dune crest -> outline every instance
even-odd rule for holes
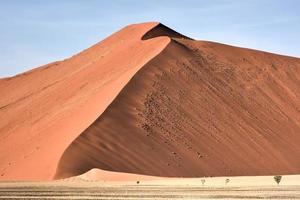
[[[0,90],[3,95],[0,101],[0,179],[29,180],[48,180],[77,176],[95,168],[117,172],[132,173],[154,176],[184,177],[247,175],[295,174],[300,173],[300,59],[209,42],[193,40],[159,23],[142,23],[128,26],[99,43],[66,60],[49,64],[14,77],[0,80]]]

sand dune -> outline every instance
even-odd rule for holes
[[[192,40],[158,23],[145,23],[128,26],[99,43],[68,59],[46,65],[14,77],[0,79],[0,180],[50,180],[80,175],[94,168],[105,170],[154,176],[181,177],[292,174],[300,174],[300,59],[210,42]],[[100,176],[104,172],[100,170],[94,176]]]

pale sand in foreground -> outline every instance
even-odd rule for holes
[[[79,177],[71,179],[67,179],[58,181],[44,182],[0,182],[0,199],[300,199],[300,175],[289,175],[283,176],[279,185],[275,182],[273,176],[241,177],[195,178],[182,179],[178,178],[166,178],[154,180],[113,181],[97,181],[85,180]],[[205,180],[204,184],[202,180]]]

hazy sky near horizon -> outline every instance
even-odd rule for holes
[[[213,41],[293,56],[300,57],[300,0],[187,0],[183,1],[169,0],[154,0],[150,1],[132,0],[61,0],[57,1],[45,0],[0,0],[0,77],[10,76],[51,62],[69,57],[83,50],[100,41],[114,32],[129,24],[151,21],[159,21],[181,33],[196,39]]]

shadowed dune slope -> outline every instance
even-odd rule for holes
[[[1,179],[35,179],[39,180],[65,178],[82,174],[94,168],[105,170],[154,176],[181,177],[248,175],[295,174],[300,172],[300,59],[210,42],[192,40],[158,23],[145,23],[126,27],[98,44],[67,60],[47,65],[14,77],[0,80],[0,91],[3,96],[0,100],[0,167]]]
[[[183,177],[249,175],[288,174],[295,174],[300,172],[300,117],[299,113],[300,103],[300,64],[298,59],[208,42],[195,41],[176,38],[162,52],[148,63],[136,74],[99,118],[74,141],[64,153],[60,161],[56,177],[67,177],[81,174],[92,168],[99,168],[112,171],[126,172],[158,176]]]

